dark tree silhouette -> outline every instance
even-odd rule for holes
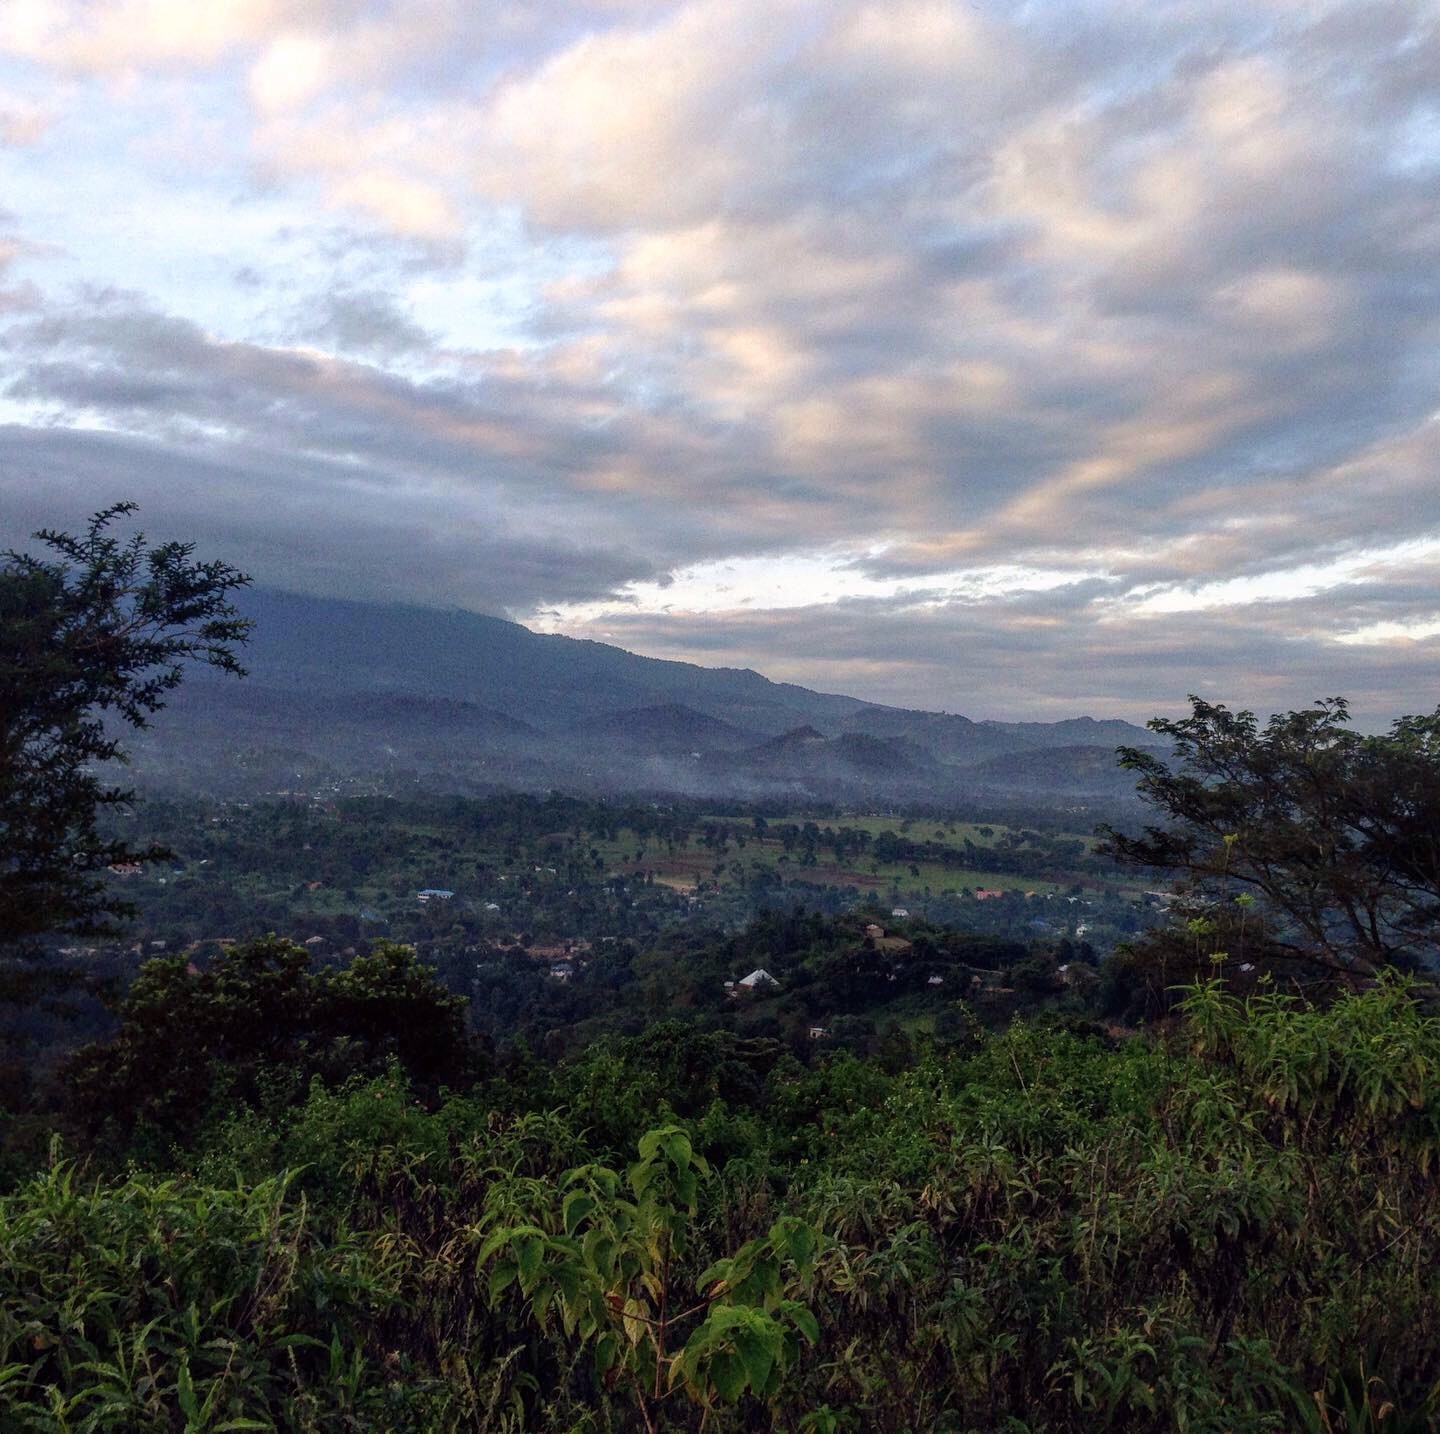
[[[50,553],[48,557],[8,551],[0,564],[0,943],[20,944],[45,932],[108,935],[130,908],[107,889],[103,874],[110,865],[156,860],[165,854],[155,848],[137,850],[99,833],[98,814],[133,800],[133,793],[108,782],[97,767],[126,759],[120,733],[145,727],[193,660],[242,676],[235,649],[247,639],[250,623],[238,615],[228,596],[250,580],[227,563],[194,561],[193,545],[173,542],[150,546],[142,533],[122,541],[110,529],[137,506],[121,502],[95,515],[80,537],[43,529],[34,536]]]
[[[1368,977],[1384,967],[1427,968],[1440,951],[1440,714],[1400,718],[1384,736],[1353,731],[1346,701],[1332,697],[1308,709],[1273,716],[1263,729],[1250,711],[1234,712],[1192,696],[1190,717],[1147,724],[1173,743],[1170,760],[1147,750],[1120,748],[1121,765],[1138,774],[1138,791],[1169,823],[1132,837],[1104,827],[1105,846],[1120,861],[1177,874],[1196,903],[1225,914],[1238,894],[1254,896],[1265,924],[1265,956],[1300,960],[1335,975]],[[1220,918],[1228,927],[1240,920],[1233,912]]]

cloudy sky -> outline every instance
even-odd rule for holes
[[[189,536],[271,586],[473,608],[628,647],[971,716],[1145,715],[1179,709],[1188,691],[1266,712],[1342,692],[1370,722],[1435,707],[1440,690],[1440,4],[1301,0],[1039,0],[1013,4],[933,0],[4,0],[0,8],[0,546],[134,497],[153,536]]]

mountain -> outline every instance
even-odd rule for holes
[[[605,742],[654,754],[677,756],[705,752],[738,750],[758,742],[758,736],[723,720],[682,705],[673,703],[603,714],[570,727],[571,734],[581,742]]]
[[[459,700],[511,716],[537,727],[560,732],[589,717],[655,707],[681,706],[762,735],[774,735],[806,722],[832,726],[869,705],[860,700],[770,681],[752,670],[715,668],[645,657],[598,642],[534,633],[519,624],[470,612],[317,598],[259,590],[247,593],[240,604],[256,624],[244,661],[257,681],[307,690],[380,692]]]
[[[976,795],[1129,791],[1128,778],[1113,769],[1113,747],[1154,742],[1147,732],[1128,723],[1079,717],[1056,723],[976,722],[959,715],[889,707],[768,679],[749,669],[715,668],[645,657],[606,644],[535,633],[510,621],[462,611],[317,598],[262,590],[245,593],[243,606],[256,625],[244,659],[251,676],[241,684],[196,672],[176,692],[169,707],[134,745],[136,775],[143,783],[179,784],[224,794],[363,782],[383,791],[417,787],[462,791],[549,788],[761,797],[778,793],[840,800],[956,801]]]
[[[1133,792],[1134,779],[1116,764],[1114,745],[1077,744],[1042,748],[1037,746],[991,757],[968,769],[968,774],[977,785],[1017,795],[1057,794],[1111,799],[1125,797]],[[1145,738],[1153,740],[1147,732]]]

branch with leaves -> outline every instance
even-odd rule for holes
[[[10,551],[0,560],[0,942],[18,942],[51,931],[109,935],[130,907],[105,889],[103,873],[111,865],[159,860],[167,854],[155,846],[138,850],[99,834],[97,813],[129,804],[134,793],[106,781],[96,769],[127,758],[115,724],[143,730],[194,661],[243,676],[235,650],[247,640],[251,624],[237,613],[229,598],[250,579],[224,562],[195,561],[193,544],[173,542],[150,546],[142,533],[123,541],[110,530],[137,506],[121,502],[95,515],[80,537],[45,529],[34,535],[52,557]]]
[[[797,1294],[809,1287],[820,1240],[808,1223],[790,1216],[705,1270],[692,1285],[683,1278],[702,1183],[710,1179],[710,1169],[678,1126],[650,1130],[638,1143],[638,1159],[623,1175],[603,1165],[587,1165],[567,1172],[560,1185],[558,1208],[536,1211],[531,1222],[479,1226],[477,1262],[487,1273],[491,1307],[516,1294],[531,1319],[592,1351],[595,1373],[607,1389],[628,1384],[647,1430],[656,1430],[668,1400],[681,1395],[707,1413],[717,1401],[731,1404],[747,1394],[771,1400],[805,1344],[819,1340],[818,1322]],[[492,1208],[506,1217],[515,1206],[498,1190]]]

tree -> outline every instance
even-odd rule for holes
[[[226,948],[202,970],[181,953],[151,959],[144,964],[118,1007],[118,1027],[112,1039],[80,1049],[64,1072],[75,1111],[85,1129],[129,1138],[143,1126],[165,1141],[188,1140],[216,1110],[299,1099],[313,1077],[337,1086],[356,1075],[377,1076],[396,1063],[421,1095],[436,1097],[442,1087],[466,1087],[476,1074],[475,1051],[467,1034],[465,998],[450,995],[411,947],[384,941],[343,968],[313,967],[305,947],[272,935]]]
[[[1440,954],[1436,918],[1440,913],[1440,714],[1400,718],[1385,736],[1354,732],[1344,699],[1326,699],[1311,708],[1273,716],[1263,729],[1250,711],[1233,712],[1191,696],[1192,714],[1180,720],[1153,719],[1148,726],[1172,741],[1170,761],[1151,750],[1120,748],[1121,765],[1139,774],[1138,792],[1170,822],[1133,837],[1102,827],[1106,850],[1123,862],[1178,874],[1194,903],[1187,930],[1211,950],[1228,950],[1237,933],[1257,959],[1296,961],[1351,981],[1391,966],[1422,970]]]
[[[196,661],[242,676],[235,649],[247,639],[251,623],[237,614],[228,597],[250,579],[225,563],[194,561],[193,545],[173,542],[150,546],[142,533],[123,541],[111,533],[113,523],[135,511],[134,503],[119,503],[95,515],[81,537],[43,529],[34,536],[54,555],[48,558],[10,551],[0,561],[0,942],[19,942],[53,930],[106,936],[131,908],[106,890],[103,874],[110,865],[158,860],[167,854],[155,847],[137,850],[99,833],[98,814],[133,801],[132,792],[111,784],[96,770],[101,764],[126,760],[118,731],[144,728],[182,678],[185,663]]]

